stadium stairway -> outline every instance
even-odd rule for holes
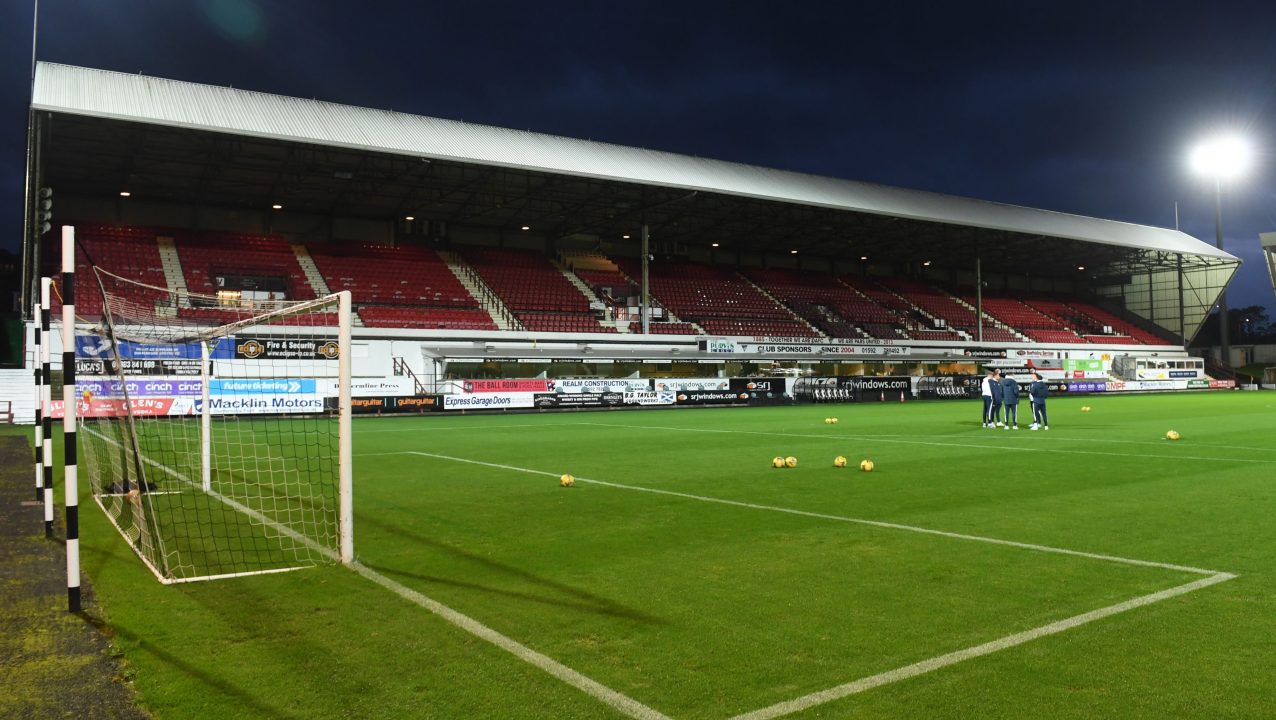
[[[451,271],[462,285],[478,302],[481,308],[488,313],[499,330],[525,330],[512,313],[469,265],[458,255],[450,251],[440,250],[437,252]]]
[[[563,263],[556,259],[550,258],[550,263],[578,290],[588,299],[591,307],[600,306],[604,308],[605,317],[599,321],[602,326],[615,328],[618,333],[629,333],[629,322],[622,323],[614,321],[610,309],[585,282]]]
[[[292,249],[304,276],[319,297],[330,295],[331,290],[306,246],[299,244],[293,244]],[[357,312],[353,312],[351,318],[351,325],[361,328],[365,324]]]
[[[985,323],[989,324],[1005,333],[1010,333],[1010,337],[1000,337],[988,338],[988,328],[985,324],[985,340],[993,342],[1033,342],[1021,331],[1016,329],[994,317],[985,309],[983,316]],[[958,304],[968,308],[977,318],[976,307],[965,299],[947,292]]]
[[[805,318],[797,313],[790,307],[781,301],[760,285],[742,273],[737,272],[735,275],[745,283],[751,286],[764,296],[769,299],[777,306],[781,308],[789,314],[793,319],[809,328],[817,337],[824,338],[829,336],[814,325]]]
[[[159,236],[157,242],[162,267],[168,288],[178,292],[178,306],[190,307],[187,285],[174,240],[171,236]]]

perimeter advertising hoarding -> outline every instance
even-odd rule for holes
[[[816,358],[827,355],[880,357],[909,355],[911,348],[894,345],[893,341],[869,339],[828,339],[769,337],[739,338],[724,337],[710,337],[698,341],[698,350],[711,354],[779,356]]]
[[[481,410],[504,409],[527,409],[533,407],[536,394],[529,392],[512,392],[508,393],[494,392],[486,392],[467,395],[442,395],[442,410]]]
[[[462,382],[462,390],[466,393],[540,393],[553,392],[555,388],[555,381],[543,379],[500,379],[496,380],[466,380]]]
[[[677,392],[675,396],[675,404],[680,405],[699,405],[712,404],[716,405],[733,404],[746,404],[750,401],[748,393],[738,393],[727,390],[687,390]]]
[[[429,412],[439,409],[440,401],[438,396],[419,396],[368,396],[352,398],[352,412],[356,414],[392,414]],[[330,407],[335,399],[329,398]]]
[[[652,390],[652,383],[651,379],[625,378],[578,378],[576,379],[560,379],[552,382],[552,391],[559,393],[567,393],[644,392]]]
[[[119,361],[123,366],[124,374],[130,377],[144,375],[169,376],[201,376],[201,360],[172,359],[164,360],[136,360],[124,359]],[[76,364],[77,376],[91,377],[96,376],[117,376],[115,360],[95,359],[77,359]]]
[[[625,401],[623,393],[610,392],[608,393],[569,393],[565,394],[551,393],[535,394],[534,407],[541,409],[562,408],[603,407],[612,407],[620,405]]]

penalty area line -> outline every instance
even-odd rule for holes
[[[1092,622],[1193,592],[1207,587],[1234,579],[1236,575],[1228,573],[1218,573],[1208,577],[1081,614],[1025,631],[1005,636],[995,640],[924,660],[916,663],[873,675],[736,716],[730,720],[771,720],[879,687],[915,677],[950,666],[1082,626]]]

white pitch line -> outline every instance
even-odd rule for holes
[[[671,720],[668,716],[596,681],[547,656],[528,647],[470,617],[401,584],[355,560],[343,566],[403,598],[418,605],[452,625],[492,644],[567,684],[637,720]],[[214,491],[206,491],[211,496],[309,547],[333,561],[341,563],[336,551],[318,544],[313,540],[249,507]],[[186,483],[199,487],[195,482],[172,468],[150,458],[144,458],[147,463]],[[90,432],[109,441],[114,441],[86,428]],[[149,561],[139,554],[149,567]],[[158,578],[160,573],[152,568]]]
[[[567,684],[576,688],[633,718],[640,720],[672,720],[665,715],[568,667],[563,664],[512,639],[468,616],[382,575],[361,563],[350,564],[351,569],[366,578],[429,611],[449,623],[510,653]]]
[[[896,439],[882,436],[824,435],[767,431],[757,431],[634,425],[590,422],[579,425],[621,428],[633,430],[649,430],[748,435],[833,440],[870,440],[886,443],[976,449],[1002,450],[1016,452],[1067,454],[1078,454],[1121,457],[1132,457],[1129,453],[1108,452],[1098,451],[991,445],[967,442],[959,443]],[[1276,463],[1276,459],[1259,459],[1178,455],[1141,455],[1141,457],[1176,460],[1195,460],[1213,462],[1235,462],[1269,464]]]
[[[978,645],[935,657],[779,703],[734,717],[730,720],[770,720],[882,686],[918,676],[959,663],[1027,643],[1040,638],[1070,630],[1095,621],[1179,596],[1235,578],[1231,573],[1218,573],[1208,577],[1158,592],[1142,596]]]
[[[737,507],[903,531],[1018,548],[1041,552],[1085,558],[1128,565],[1149,567],[1208,576],[1219,575],[1218,571],[1160,562],[1143,560],[994,538],[881,521],[822,513],[707,496],[586,478],[577,476],[578,482]],[[422,456],[531,474],[557,477],[558,473],[421,451],[399,451],[383,455],[406,454]]]

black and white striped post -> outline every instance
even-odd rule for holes
[[[64,446],[66,537],[68,608],[70,612],[79,612],[81,608],[81,588],[79,560],[77,450],[76,431],[75,328],[74,290],[75,286],[75,252],[74,227],[62,226],[62,289],[63,311],[62,332],[64,388],[63,393],[64,407],[63,430]]]
[[[40,349],[40,358],[43,380],[39,402],[44,411],[37,417],[42,417],[42,426],[43,447],[41,448],[43,473],[42,489],[46,538],[53,538],[54,505],[53,498],[53,458],[51,404],[51,378],[50,347],[52,337],[50,333],[51,297],[52,278],[41,277],[41,303],[40,324],[45,340]]]
[[[43,476],[43,381],[41,359],[41,351],[43,340],[40,319],[40,306],[38,300],[34,305],[33,322],[34,326],[34,340],[32,356],[32,363],[34,379],[34,436],[35,440],[34,449],[35,484],[37,501],[42,500]]]

